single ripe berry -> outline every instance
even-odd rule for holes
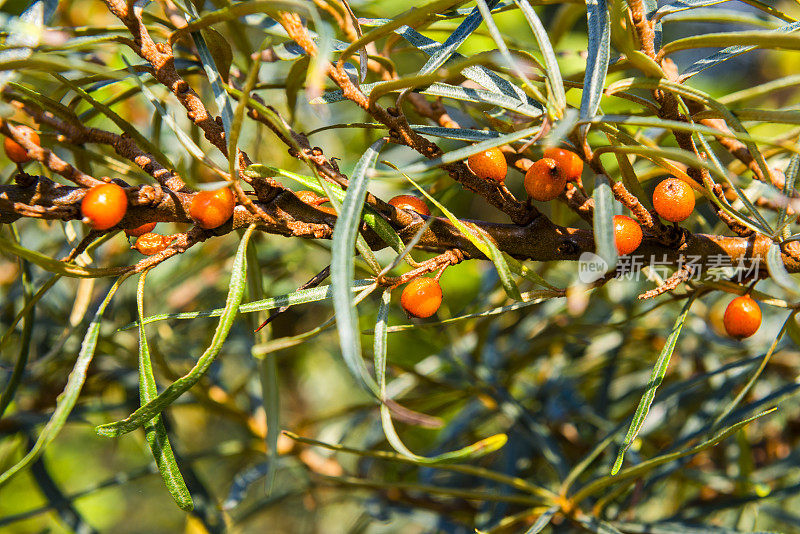
[[[554,199],[559,196],[566,186],[566,179],[559,166],[555,160],[548,158],[544,158],[535,162],[527,171],[524,181],[524,187],[529,196],[535,200],[540,201],[549,201]]]
[[[414,211],[425,216],[430,216],[430,211],[426,203],[421,199],[413,195],[399,195],[392,198],[387,202],[398,209]]]
[[[157,223],[155,221],[150,223],[146,223],[134,228],[125,229],[125,234],[130,237],[139,237],[145,234],[152,232],[155,227]]]
[[[192,200],[189,210],[189,215],[201,227],[205,229],[212,229],[220,226],[226,222],[232,216],[235,205],[235,200],[233,192],[227,187],[212,191],[201,191],[196,194]]]
[[[739,339],[750,337],[759,329],[762,318],[762,313],[757,303],[748,294],[734,299],[728,304],[723,317],[723,322],[727,333],[732,337]]]
[[[544,157],[556,161],[567,181],[575,181],[581,176],[583,169],[583,162],[577,154],[571,151],[556,147],[551,147],[544,150]]]
[[[657,185],[653,194],[653,205],[657,213],[664,219],[668,221],[677,223],[683,221],[689,217],[693,211],[695,206],[695,198],[691,186],[685,182],[676,178],[668,178]]]
[[[123,188],[113,183],[107,183],[90,188],[82,200],[81,208],[83,216],[95,230],[104,230],[115,226],[124,218],[128,204],[127,197]]]
[[[4,149],[7,156],[13,162],[21,164],[31,160],[26,149],[21,145],[8,136],[4,140]],[[31,128],[27,126],[21,125],[16,127],[17,132],[29,141],[40,147],[40,139],[37,133]]]
[[[643,234],[639,223],[630,217],[622,215],[616,215],[613,217],[615,241],[616,247],[620,255],[626,255],[631,253],[636,250],[641,243]]]
[[[318,206],[330,200],[326,197],[322,197],[318,196],[315,192],[307,190],[303,190],[301,191],[296,191],[295,194],[303,203],[314,206]]]
[[[135,243],[131,248],[135,249],[143,255],[154,255],[164,250],[170,243],[171,239],[162,235],[154,233],[145,233],[138,237]]]
[[[473,173],[479,177],[486,180],[492,180],[502,184],[506,178],[507,170],[507,163],[505,157],[500,149],[495,147],[482,152],[474,154],[468,158],[468,164]]]
[[[431,278],[421,277],[410,281],[401,293],[401,304],[405,311],[411,315],[420,318],[427,318],[436,313],[441,304],[443,296],[439,282]]]

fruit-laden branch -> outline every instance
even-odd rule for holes
[[[595,246],[592,231],[559,226],[540,216],[527,225],[503,224],[468,220],[486,231],[501,250],[517,258],[538,261],[575,261],[585,252],[594,252]],[[212,231],[201,231],[203,236],[221,235],[256,223],[262,232],[292,237],[331,239],[336,216],[304,203],[291,193],[286,191],[267,203],[256,203],[268,217],[258,217],[241,205],[237,206],[230,221]],[[657,258],[661,265],[681,266],[692,257],[697,267],[720,266],[720,259],[728,258],[733,266],[744,260],[756,260],[766,264],[766,254],[772,241],[764,236],[730,237],[702,234],[688,234],[679,248],[665,247],[653,238],[646,237],[636,252],[638,256]],[[46,178],[22,174],[17,176],[17,185],[0,185],[0,218],[7,221],[22,216],[54,220],[81,220],[80,203],[87,189],[57,184]],[[188,213],[194,193],[177,192],[154,199],[152,186],[139,186],[126,189],[131,206],[118,227],[132,228],[152,221],[189,223],[193,222]],[[437,218],[422,235],[417,248],[435,252],[458,251],[466,258],[484,258],[463,234],[446,219]],[[424,225],[426,217],[387,206],[387,213],[382,213],[392,224],[404,242],[409,242]],[[788,252],[781,255],[788,272],[800,272],[800,262],[793,256],[800,257],[800,244],[793,242],[786,245]],[[365,226],[361,229],[372,248],[379,249],[387,246]]]

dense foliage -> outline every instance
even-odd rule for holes
[[[382,0],[249,0],[241,1],[8,0],[0,8],[0,220],[0,529],[10,532],[571,532],[630,533],[800,531],[798,367],[800,363],[798,175],[800,7],[796,1],[644,0],[437,0],[404,4]]]

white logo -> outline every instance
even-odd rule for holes
[[[598,280],[608,271],[608,265],[606,261],[599,256],[591,252],[583,252],[579,258],[578,267],[579,268],[578,275],[579,280],[584,284],[588,284]]]

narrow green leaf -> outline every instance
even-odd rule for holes
[[[796,22],[779,27],[775,30],[714,33],[678,39],[664,46],[664,53],[670,53],[678,50],[719,46],[727,47],[705,58],[696,61],[681,73],[679,80],[684,81],[697,74],[740,55],[758,48],[777,48],[798,49],[800,45],[800,37],[779,34],[793,32],[800,29],[800,23]]]
[[[374,343],[374,357],[376,374],[378,378],[381,420],[385,436],[392,447],[400,454],[420,465],[434,465],[444,463],[453,463],[475,459],[501,448],[507,440],[506,434],[499,434],[453,452],[444,453],[433,457],[425,457],[415,454],[405,446],[397,433],[392,421],[390,410],[385,401],[390,400],[386,398],[386,356],[388,345],[388,315],[391,298],[391,289],[386,289],[383,294],[376,321]]]
[[[695,292],[687,301],[682,311],[676,320],[663,348],[655,364],[644,394],[636,410],[629,428],[611,471],[612,476],[617,474],[622,466],[625,453],[637,436],[645,420],[655,396],[657,388],[663,380],[671,357],[691,306],[697,294]]]
[[[407,12],[381,25],[374,30],[369,32],[350,44],[341,54],[340,61],[347,61],[358,49],[387,35],[399,28],[406,26],[414,26],[423,21],[430,19],[432,14],[437,14],[446,9],[465,2],[465,0],[437,0]]]
[[[310,63],[310,59],[306,56],[304,56],[295,61],[286,76],[286,83],[285,92],[287,104],[289,108],[290,116],[295,118],[295,112],[297,101],[297,95],[303,84],[305,82]],[[240,100],[242,103],[244,100]]]
[[[489,31],[491,36],[498,48],[502,57],[509,66],[514,74],[524,82],[525,86],[529,88],[538,95],[539,91],[520,67],[519,62],[512,57],[504,38],[493,19],[491,12],[491,8],[488,4],[487,0],[477,0],[477,7],[480,12]],[[556,105],[556,108],[549,114],[553,117],[560,117],[563,112],[563,106]],[[550,102],[548,102],[548,108],[550,108]]]
[[[224,131],[227,137],[231,135],[233,119],[233,111],[230,99],[222,83],[228,78],[220,73],[219,66],[215,60],[221,58],[219,53],[216,58],[210,49],[202,31],[191,31],[190,34],[194,42],[207,77],[211,85],[217,107],[222,119]],[[189,1],[186,5],[190,11],[186,18],[188,24],[200,17],[193,2]],[[211,38],[214,34],[207,31],[214,29],[208,28],[205,33]],[[228,45],[220,35],[223,42],[216,44]]]
[[[197,383],[207,371],[220,351],[229,333],[243,297],[246,284],[246,249],[252,234],[255,229],[255,225],[251,225],[245,232],[237,251],[232,267],[232,272],[229,284],[230,289],[226,301],[226,305],[211,341],[210,345],[200,357],[195,365],[188,373],[171,384],[163,392],[123,420],[105,424],[96,427],[96,434],[107,437],[116,437],[134,430],[142,426],[164,410],[168,406]]]
[[[358,252],[373,274],[377,275],[382,269],[376,257],[374,252],[359,231],[356,235],[355,247]],[[334,187],[332,183],[322,178],[322,176],[318,176],[318,182],[325,192],[338,217],[342,210],[342,203],[334,191]],[[363,219],[363,211],[359,221],[359,229],[360,224]],[[367,205],[362,207],[366,211]],[[366,199],[366,190],[364,193]]]
[[[514,0],[515,4],[519,7],[527,21],[537,42],[544,59],[547,77],[547,84],[548,90],[554,102],[557,113],[553,118],[557,119],[562,117],[566,108],[566,99],[563,80],[554,50],[551,43],[550,38],[541,21],[528,0]]]
[[[588,48],[587,66],[585,72],[580,110],[580,119],[586,119],[591,118],[597,113],[603,93],[610,55],[610,23],[606,0],[586,0],[588,33],[589,37]]]
[[[475,7],[470,13],[448,37],[445,41],[440,49],[432,55],[420,70],[420,74],[427,74],[433,72],[446,63],[465,40],[476,30],[483,20],[483,17],[478,7]],[[497,4],[497,0],[490,0],[487,7],[492,8]]]
[[[769,247],[766,257],[768,271],[773,281],[787,291],[795,295],[800,293],[797,282],[787,271],[781,256],[781,247],[776,243],[772,243]]]
[[[425,95],[447,98],[474,103],[494,105],[533,118],[537,118],[544,114],[540,103],[528,97],[524,101],[502,94],[482,89],[462,87],[441,82],[433,82],[423,88],[415,89],[415,92]],[[326,93],[310,101],[311,104],[328,104],[346,100],[344,93],[340,90],[335,90]],[[374,89],[392,82],[377,82],[368,84],[362,84],[359,89],[368,97]],[[394,86],[388,93],[394,93],[402,90],[401,83]],[[411,82],[403,82],[407,85]]]
[[[537,534],[541,532],[550,522],[554,516],[560,509],[560,505],[554,505],[546,511],[540,515],[530,528],[524,534]]]
[[[37,439],[32,449],[17,463],[0,475],[0,488],[22,470],[28,466],[40,456],[45,447],[53,441],[63,427],[79,396],[86,378],[88,368],[93,358],[97,344],[103,315],[108,305],[119,287],[132,273],[126,273],[118,278],[109,291],[94,316],[83,339],[78,357],[62,394],[58,397],[55,410]]]
[[[671,14],[713,5],[726,2],[731,0],[677,0],[664,5],[658,9],[653,18],[657,20],[663,17]]]
[[[361,216],[367,192],[368,180],[368,172],[376,163],[378,155],[386,140],[382,138],[372,144],[358,162],[352,174],[348,186],[334,230],[332,243],[331,276],[333,296],[333,304],[336,316],[341,349],[344,360],[353,375],[359,380],[359,384],[378,397],[378,386],[370,375],[362,358],[357,308],[351,305],[351,296],[354,279],[354,255],[353,251],[361,220]]]
[[[272,493],[279,461],[278,444],[281,423],[280,412],[280,383],[277,358],[273,357],[262,358],[257,364],[259,368],[259,379],[261,390],[261,403],[265,412],[267,426],[265,442],[267,448],[266,477],[266,492],[269,497]],[[264,293],[263,277],[261,271],[261,266],[254,246],[247,249],[248,261],[248,286],[251,297],[262,300]],[[258,327],[255,334],[255,343],[251,350],[252,357],[259,358],[254,350],[257,345],[268,340],[269,334],[272,330]],[[235,489],[233,485],[224,506],[229,507],[235,506],[231,499],[235,493]],[[251,318],[251,327],[261,324],[262,314]],[[245,482],[241,489],[241,498],[244,498],[248,484]]]
[[[780,209],[776,232],[784,238],[789,231],[788,228],[789,221],[787,217],[787,212],[789,205],[788,199],[794,197],[795,183],[800,170],[800,154],[795,154],[790,161],[785,172],[785,181],[783,189],[783,195],[786,201],[784,206]]]
[[[59,275],[74,278],[99,278],[104,277],[119,276],[130,270],[130,267],[101,268],[90,268],[84,267],[71,263],[64,262],[51,258],[40,253],[26,248],[3,237],[0,237],[0,250],[34,263],[46,271]]]
[[[191,511],[194,507],[191,495],[185,483],[175,458],[163,420],[160,414],[144,425],[146,440],[162,478],[170,494],[181,509],[185,511]],[[158,394],[150,356],[148,344],[144,326],[139,327],[139,384],[140,404],[144,405],[155,398]],[[137,308],[139,321],[141,325],[144,317],[143,305],[145,280],[148,271],[144,271],[140,276],[137,292]]]
[[[523,90],[514,84],[482,65],[473,65],[463,68],[461,74],[485,88],[491,93],[500,94],[511,99],[538,107],[538,102],[533,101]],[[396,30],[397,34],[401,36],[413,46],[429,56],[437,53],[443,48],[442,44],[421,34],[409,26],[404,26]],[[455,51],[451,57],[451,63],[467,59]]]
[[[249,313],[272,310],[285,306],[297,305],[306,303],[326,301],[332,299],[332,290],[330,285],[301,290],[286,294],[241,304],[239,308],[239,313]],[[213,310],[205,311],[155,315],[143,319],[145,325],[155,322],[173,319],[181,320],[221,316],[226,308],[218,308]],[[373,284],[371,280],[356,280],[353,285],[353,292],[358,291]],[[121,327],[120,331],[136,327],[138,323],[134,322]]]
[[[618,256],[616,245],[613,218],[614,214],[613,195],[608,179],[605,175],[596,175],[593,196],[594,204],[593,227],[596,252],[606,263],[608,273],[616,267]]]

